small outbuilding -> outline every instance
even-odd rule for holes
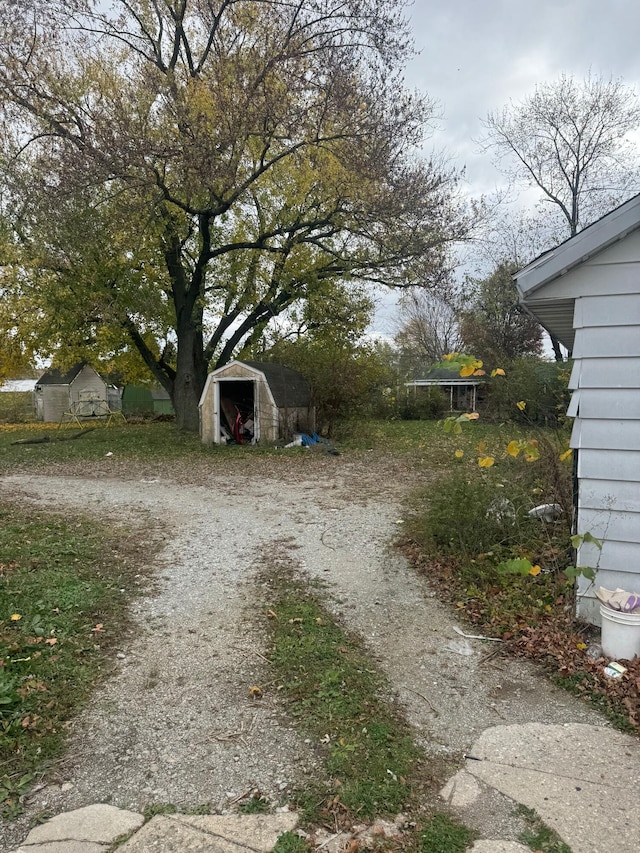
[[[312,403],[310,387],[305,378],[296,371],[275,363],[234,360],[209,374],[199,403],[200,415],[200,434],[204,444],[218,444],[233,441],[240,443],[267,443],[290,439],[294,432],[315,432],[315,409]]]
[[[108,400],[108,385],[91,366],[85,363],[78,363],[65,372],[58,369],[50,369],[39,378],[35,386],[36,417],[46,422],[60,422],[65,414],[72,413],[80,417],[89,417],[103,415],[109,411]]]
[[[161,385],[125,385],[122,391],[121,401],[122,412],[127,415],[152,416],[173,415],[174,411],[169,393]]]
[[[579,577],[577,614],[595,624],[600,622],[599,603],[594,594],[597,586],[640,593],[640,195],[637,195],[550,252],[545,253],[514,276],[524,306],[568,349],[574,360],[570,383],[572,399],[567,413],[575,419],[571,436],[576,476],[576,504],[575,531],[580,534],[588,532],[602,542],[602,551],[588,541],[578,548],[577,564],[598,569],[595,583]]]
[[[421,393],[425,393],[435,388],[442,392],[448,401],[450,412],[472,412],[484,403],[484,379],[477,377],[461,377],[451,370],[444,368],[433,368],[427,372],[423,378],[404,383],[409,391],[411,388],[415,399]]]

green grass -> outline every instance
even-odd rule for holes
[[[127,564],[107,531],[96,532],[95,524],[81,520],[65,521],[60,517],[0,504],[0,715],[0,799],[6,816],[20,811],[19,797],[62,751],[70,722],[88,696],[92,685],[109,670],[110,650],[127,630],[127,605],[140,583],[133,578],[134,569]],[[120,530],[117,537],[122,547],[126,547],[126,534]]]
[[[395,815],[405,807],[412,795],[412,781],[422,755],[413,742],[409,726],[400,715],[393,712],[385,698],[388,694],[388,686],[383,677],[374,667],[359,641],[335,623],[316,597],[290,575],[280,573],[274,578],[270,609],[273,615],[269,622],[272,647],[270,657],[278,684],[286,698],[289,713],[319,747],[327,774],[322,786],[311,786],[300,797],[307,821],[317,821],[332,810],[341,809],[359,818]]]
[[[572,853],[571,848],[561,840],[555,831],[546,826],[539,817],[535,811],[524,806],[518,806],[517,813],[525,820],[528,825],[526,830],[519,837],[520,841],[527,845],[537,853]]]
[[[305,853],[309,848],[305,840],[293,832],[287,831],[279,836],[273,849],[273,853]]]
[[[445,814],[439,813],[434,815],[422,828],[419,834],[419,853],[464,853],[477,835]]]

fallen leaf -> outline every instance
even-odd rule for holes
[[[529,571],[529,575],[536,576],[540,574],[541,572],[541,567],[538,565],[533,565]]]
[[[92,630],[92,632],[98,632],[102,631],[103,627],[103,623],[98,623]]]
[[[13,621],[18,621],[22,618],[21,614],[15,613],[10,616],[10,620]]]
[[[484,468],[488,468],[493,466],[495,462],[494,457],[488,456],[478,458],[478,463],[479,467]]]
[[[465,452],[459,449],[457,450],[456,450],[454,454],[457,459],[459,459],[463,458]]]
[[[52,646],[58,643],[58,642],[57,638],[49,638],[45,640],[45,643],[51,646]]]
[[[517,408],[521,411],[524,411],[526,407],[526,401],[522,400],[516,403]]]
[[[262,689],[258,686],[252,686],[249,690],[249,694],[250,698],[255,699],[261,699],[263,695]]]

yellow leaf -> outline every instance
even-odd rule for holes
[[[529,571],[529,575],[535,576],[539,575],[541,571],[541,567],[538,565],[534,565]]]
[[[508,454],[513,457],[517,457],[519,453],[521,448],[519,442],[513,439],[508,445],[506,449]]]
[[[484,370],[480,369],[475,369],[472,375],[475,376],[481,376],[486,375],[486,372]]]
[[[13,621],[17,621],[21,619],[22,618],[21,614],[15,613],[11,615],[10,620]]]
[[[576,644],[576,648],[580,650],[586,650],[587,648],[587,644],[586,644],[582,642]]]
[[[479,467],[484,468],[488,468],[493,466],[495,462],[494,457],[488,456],[478,458],[478,463]]]
[[[466,365],[461,368],[459,373],[461,377],[467,377],[473,375],[475,369],[473,365]]]
[[[505,372],[502,368],[498,368],[491,371],[491,377],[500,376],[506,376]]]
[[[465,417],[469,420],[475,420],[479,419],[480,415],[476,412],[471,412],[473,413],[466,413]]]
[[[526,401],[522,400],[516,403],[517,408],[521,411],[523,411],[526,407]]]
[[[461,459],[464,455],[464,451],[463,451],[459,449],[455,451],[455,454],[454,454],[457,459]]]
[[[562,461],[564,461],[572,457],[572,452],[573,452],[571,448],[560,454],[559,459]]]

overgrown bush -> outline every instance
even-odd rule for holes
[[[569,363],[546,362],[536,358],[522,358],[503,365],[505,376],[496,378],[488,384],[488,403],[486,409],[486,417],[496,421],[510,420],[529,425],[556,427],[563,423],[570,399],[570,393],[568,389],[571,367]],[[517,405],[521,402],[525,404],[523,408]]]
[[[449,402],[447,396],[440,388],[433,387],[431,388],[417,389],[415,393],[410,391],[403,406],[400,407],[400,417],[404,420],[440,420],[449,409]]]
[[[25,423],[35,421],[35,410],[32,392],[2,392],[0,395],[0,422],[11,423]]]
[[[432,489],[428,497],[424,514],[416,526],[416,533],[422,544],[439,554],[447,554],[465,557],[473,557],[480,553],[495,552],[497,557],[509,548],[521,545],[535,537],[536,525],[527,514],[531,501],[520,489],[509,488],[491,472],[469,470],[465,468],[440,480]]]

